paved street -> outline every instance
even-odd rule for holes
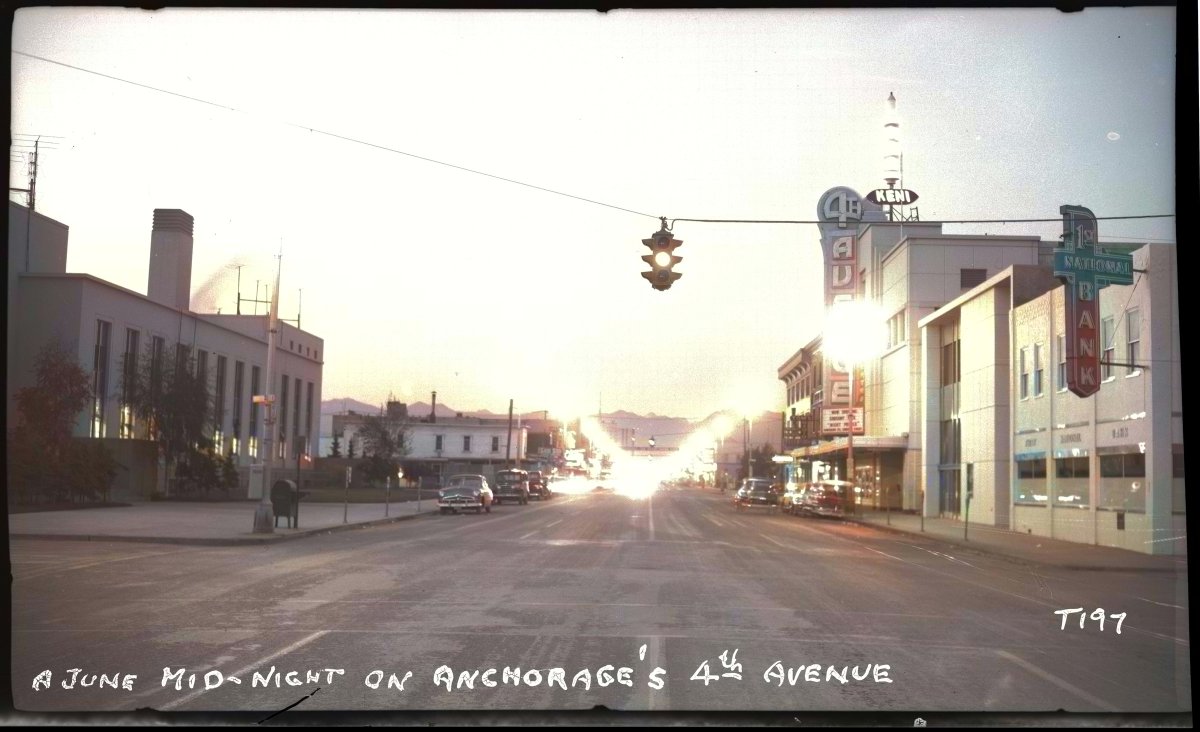
[[[201,547],[143,543],[12,539],[13,693],[18,710],[278,710],[305,698],[296,710],[586,709],[598,705],[627,710],[828,710],[1178,712],[1191,710],[1186,573],[1037,569],[977,553],[957,552],[931,540],[850,523],[733,510],[726,495],[673,489],[641,501],[617,495],[560,496],[549,502],[499,507],[488,515],[440,515],[260,546]],[[131,688],[62,687],[72,668],[90,674],[137,674]],[[1055,610],[1104,608],[1104,625],[1075,613],[1065,624]],[[241,679],[204,691],[203,674],[213,670]],[[164,667],[185,670],[181,690],[161,685]],[[280,680],[252,689],[252,676],[275,667]],[[444,665],[453,670],[452,692],[435,684],[435,672]],[[472,689],[459,686],[459,673],[479,670]],[[35,676],[50,669],[51,686],[34,691]],[[706,684],[696,672],[707,660],[712,679]],[[505,667],[520,668],[518,682],[504,676]]]

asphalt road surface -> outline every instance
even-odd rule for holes
[[[15,706],[24,711],[177,710],[302,710],[580,710],[599,705],[622,710],[739,710],[1189,712],[1191,708],[1186,574],[1033,570],[998,558],[959,552],[930,541],[835,521],[733,510],[727,496],[675,489],[637,500],[618,495],[560,496],[549,502],[496,507],[491,514],[438,516],[262,547],[203,548],[143,544],[30,540],[12,541],[12,675]],[[217,671],[224,682],[204,690],[204,674]],[[434,676],[443,665],[451,670],[450,690]],[[178,678],[163,685],[164,669],[186,669]],[[35,690],[35,678],[48,669],[51,683]],[[1067,621],[1055,610],[1084,608]],[[1099,607],[1105,616],[1104,627],[1090,617]]]

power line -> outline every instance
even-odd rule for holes
[[[981,220],[936,220],[908,222],[910,225],[917,226],[939,224],[973,224],[992,223],[996,224],[1050,222],[1061,223],[1063,218],[997,219]],[[678,218],[672,219],[668,230],[672,229],[677,221],[708,223],[743,223],[766,224],[822,224],[830,222],[821,220],[724,220]],[[1113,220],[1167,218],[1175,217],[1176,213],[1149,215],[1096,217],[1096,220]],[[880,221],[862,223],[898,223],[896,222]]]
[[[661,217],[551,189],[403,151],[356,138],[284,120],[275,120],[280,124],[350,142],[503,181],[650,218],[663,219]],[[164,89],[14,49],[12,53],[160,93],[243,114],[253,113],[235,107]],[[1061,222],[1061,218],[1027,218],[1017,219],[943,220],[912,222],[913,225],[958,224],[1054,223]],[[672,218],[668,231],[679,221],[702,223],[800,224],[807,225],[827,223],[819,220],[769,220]],[[1165,218],[1175,217],[1175,213],[1152,215],[1097,217],[1097,220],[1119,220]]]
[[[277,120],[282,124],[354,143],[363,145],[484,176],[591,203],[651,218],[659,217],[606,203],[523,182],[406,152],[382,145],[288,121]],[[146,89],[186,99],[200,103],[244,114],[250,114],[250,112],[199,98],[155,87],[20,51],[14,50],[13,53],[136,86]]]

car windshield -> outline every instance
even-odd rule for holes
[[[483,482],[481,477],[475,476],[455,476],[450,479],[447,487],[452,488],[477,487],[481,487]]]

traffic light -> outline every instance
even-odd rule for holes
[[[651,266],[652,270],[648,272],[642,272],[641,276],[647,279],[654,289],[662,291],[669,289],[674,282],[680,278],[683,274],[671,270],[675,265],[682,261],[682,257],[674,255],[673,251],[682,244],[681,240],[674,239],[666,227],[666,222],[664,217],[661,230],[653,234],[651,238],[642,240],[643,244],[650,248],[651,254],[640,257]]]

